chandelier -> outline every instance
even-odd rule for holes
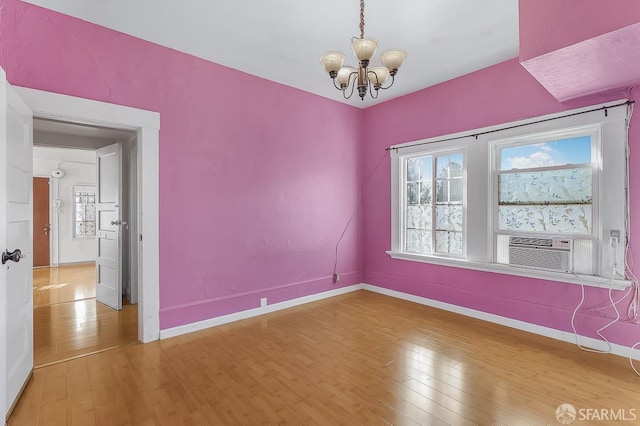
[[[349,66],[343,66],[345,55],[337,51],[328,52],[321,56],[320,61],[331,78],[336,89],[341,90],[345,99],[350,99],[357,87],[359,97],[363,100],[368,91],[372,98],[377,99],[380,89],[389,89],[395,81],[395,76],[407,55],[406,51],[399,49],[390,49],[382,53],[380,57],[384,67],[368,67],[377,50],[377,41],[364,36],[365,21],[364,16],[364,0],[360,0],[360,38],[352,37],[352,49],[358,61],[358,66],[357,70]],[[391,77],[390,83],[385,87],[384,83]]]

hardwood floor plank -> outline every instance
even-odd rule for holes
[[[250,425],[294,424],[457,425],[530,425],[555,424],[555,410],[560,403],[573,403],[577,408],[638,409],[637,391],[640,381],[623,358],[583,352],[569,344],[372,293],[362,291],[158,342],[129,345],[36,370],[8,425],[68,424],[179,425],[219,424]]]

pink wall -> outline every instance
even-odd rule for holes
[[[556,50],[635,23],[640,21],[640,2],[636,0],[616,0],[612,1],[594,0],[519,0],[520,28],[520,60],[526,60]]]
[[[336,241],[357,205],[361,181],[362,135],[360,110],[224,67],[73,18],[15,0],[2,0],[0,11],[0,62],[12,84],[156,111],[161,113],[160,148],[160,320],[162,329],[257,307],[262,296],[274,303],[336,288],[331,279]],[[341,244],[338,270],[342,275],[341,286],[361,282],[361,222],[359,213]]]
[[[640,2],[633,0],[606,2],[598,0],[586,0],[578,2],[571,0],[519,0],[520,58],[523,66],[557,99],[561,102],[631,87],[640,80],[640,72],[637,65],[640,61]]]
[[[388,158],[366,184],[364,231],[364,281],[370,284],[557,329],[570,332],[570,315],[580,299],[580,287],[575,285],[391,259],[385,252],[390,249],[390,162]],[[517,120],[626,97],[630,93],[617,93],[606,97],[594,97],[573,104],[560,104],[514,59],[421,91],[366,109],[364,117],[364,171],[366,175],[377,163],[385,148],[395,144]],[[640,326],[627,323],[619,323],[607,330],[606,335],[615,342],[629,346],[640,340]],[[579,332],[589,336],[609,320],[592,312],[579,314],[576,322]],[[606,290],[587,288],[587,306],[606,305],[608,298]],[[640,186],[631,185],[632,228],[638,223]],[[631,126],[631,146],[640,140],[640,118],[637,114]],[[631,166],[631,181],[635,183],[640,177],[640,160],[634,155]],[[636,225],[631,241],[637,241],[640,235]],[[640,257],[635,256],[635,264],[640,264]]]

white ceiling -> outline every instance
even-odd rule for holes
[[[134,131],[100,127],[38,118],[34,118],[33,123],[34,132],[33,139],[34,146],[65,148],[75,148],[87,150],[93,150],[119,142],[127,142],[137,135]]]
[[[59,121],[40,118],[34,118],[33,123],[34,131],[49,134],[59,134],[75,136],[87,138],[104,139],[112,142],[130,139],[136,133],[129,130],[125,130],[87,125],[76,123],[61,122]]]
[[[346,54],[346,64],[356,65],[350,46],[351,37],[359,35],[359,0],[319,0],[314,2],[298,0],[190,0],[172,1],[142,0],[25,0],[31,3],[64,13],[270,80],[335,100],[342,100],[342,94],[335,90],[319,62],[319,58],[325,51],[338,50]],[[367,0],[365,8],[366,36],[379,40],[379,53],[390,48],[402,48],[408,52],[408,58],[400,70],[393,88],[382,92],[378,100],[361,102],[356,96],[344,103],[364,107],[418,90],[518,56],[518,0]]]

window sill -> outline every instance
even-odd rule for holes
[[[388,255],[395,259],[421,262],[431,264],[488,272],[539,279],[561,282],[572,284],[583,284],[587,286],[618,290],[624,290],[632,283],[628,280],[618,279],[613,280],[606,278],[589,275],[579,275],[560,272],[546,271],[515,267],[501,264],[477,262],[462,259],[439,257],[390,251],[386,251]]]

